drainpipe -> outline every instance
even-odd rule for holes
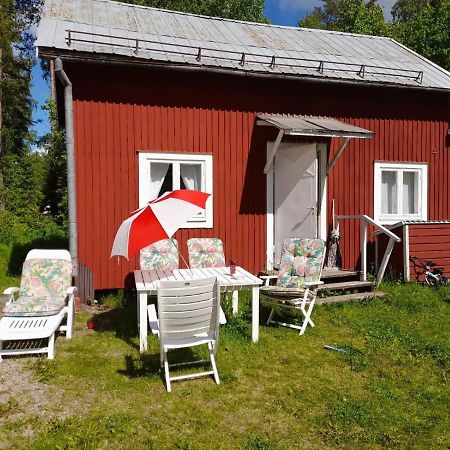
[[[67,165],[68,201],[69,227],[69,250],[71,255],[73,268],[73,275],[76,279],[78,275],[77,232],[76,209],[75,165],[74,144],[73,108],[72,84],[65,72],[63,68],[63,62],[59,57],[55,59],[55,72],[58,78],[64,87],[64,102],[66,141]]]

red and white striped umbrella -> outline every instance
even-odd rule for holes
[[[132,255],[147,246],[162,239],[171,238],[179,228],[183,226],[187,220],[205,209],[207,200],[210,194],[193,190],[175,190],[147,203],[145,206],[133,212],[130,217],[123,222],[117,231],[112,248],[111,257],[116,256],[123,256],[128,259]]]

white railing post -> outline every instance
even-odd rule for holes
[[[382,261],[378,272],[377,277],[376,287],[378,287],[380,284],[383,278],[385,270],[393,249],[393,247],[396,241],[391,237],[389,241]]]
[[[367,226],[367,222],[363,216],[361,218],[361,281],[366,281],[367,279]]]
[[[377,229],[388,237],[390,238],[382,261],[377,274],[376,286],[378,287],[382,280],[395,243],[402,241],[399,237],[367,215],[354,216],[350,215],[341,215],[336,217],[337,229],[339,225],[339,220],[348,219],[357,219],[361,220],[361,280],[366,282],[367,276],[367,228],[370,223]],[[376,243],[376,258],[378,261],[378,243]]]

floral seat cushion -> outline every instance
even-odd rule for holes
[[[324,241],[320,239],[296,238],[289,238],[284,240],[277,282],[277,287],[299,289],[304,288],[304,283],[309,281],[319,281],[321,275],[325,246]]]
[[[225,259],[222,240],[216,238],[192,238],[187,241],[189,257],[189,264],[191,268],[225,267]]]
[[[72,266],[71,261],[60,259],[26,259],[23,265],[22,276],[20,287],[19,297],[52,298],[58,298],[65,301],[67,288],[71,286],[72,276]]]
[[[140,266],[141,270],[153,270],[162,269],[171,270],[178,269],[179,263],[178,242],[174,239],[163,239],[148,246],[141,250],[140,255]]]
[[[49,316],[58,314],[65,305],[65,299],[58,297],[19,297],[17,300],[6,304],[3,311],[3,316],[16,317],[34,317]]]

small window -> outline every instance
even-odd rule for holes
[[[427,220],[427,165],[410,163],[406,164],[400,163],[388,163],[376,162],[375,167],[374,195],[375,219],[384,224],[391,224],[403,220]]]
[[[167,192],[180,189],[187,189],[203,191],[212,194],[212,155],[196,154],[156,153],[151,153],[139,152],[139,203],[141,207],[149,201],[157,198]],[[210,197],[207,202],[206,210],[193,217],[185,224],[184,228],[212,228],[213,220],[212,198]]]

